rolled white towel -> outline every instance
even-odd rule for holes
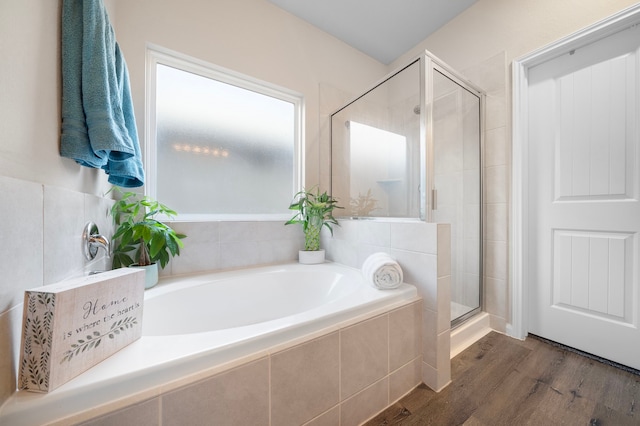
[[[362,269],[363,275],[366,282],[375,288],[382,289],[394,289],[400,286],[403,281],[403,273],[399,264],[386,253],[380,252],[370,255],[363,264]]]

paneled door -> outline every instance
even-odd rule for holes
[[[640,26],[634,26],[531,68],[529,72],[528,107],[528,152],[529,166],[528,183],[529,323],[529,332],[640,370],[640,248],[639,243],[640,221],[640,94]]]

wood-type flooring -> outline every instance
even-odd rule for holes
[[[566,425],[613,426],[640,425],[640,376],[633,373],[584,356],[533,337],[521,341],[492,332],[452,359],[452,382],[439,394],[422,385],[367,423],[366,426],[399,425],[431,425],[500,426],[539,425],[543,426]]]

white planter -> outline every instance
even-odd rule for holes
[[[145,270],[145,290],[154,287],[158,282],[158,267],[157,263],[146,266],[139,266],[136,264],[129,265],[131,267]]]
[[[299,263],[304,264],[317,264],[324,263],[325,259],[325,249],[321,249],[316,251],[311,251],[299,250]]]

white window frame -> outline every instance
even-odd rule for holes
[[[288,102],[294,104],[294,127],[293,190],[291,198],[303,188],[304,166],[305,162],[304,153],[304,99],[302,94],[286,88],[245,75],[229,69],[155,45],[148,44],[146,49],[145,120],[145,129],[144,160],[146,177],[145,194],[155,199],[157,194],[156,109],[156,73],[157,65],[161,64],[199,75]],[[290,215],[286,214],[287,206],[283,206],[283,214],[182,214],[178,213],[176,220],[181,221],[255,220],[277,220],[288,219]]]

